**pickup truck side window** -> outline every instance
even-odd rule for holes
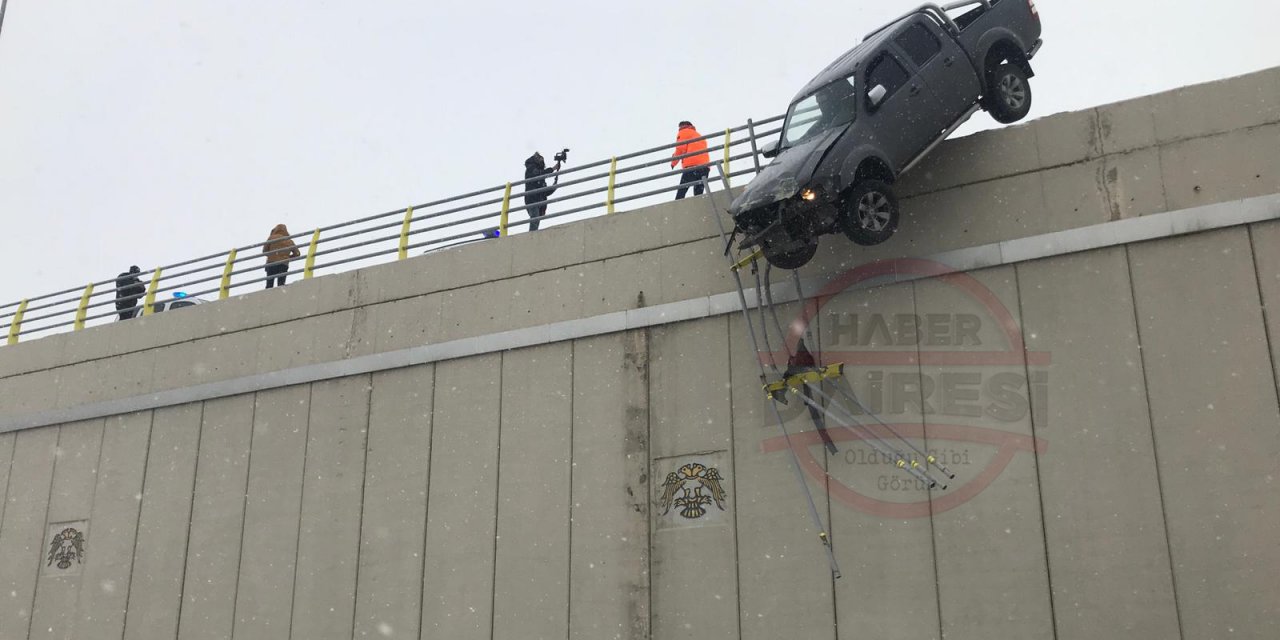
[[[968,29],[976,20],[987,12],[987,8],[979,4],[974,8],[969,10],[958,16],[953,16],[954,20],[961,31]],[[993,7],[998,4],[1001,0],[991,0],[990,5]]]
[[[895,41],[908,55],[917,67],[922,67],[941,51],[941,43],[935,35],[921,22],[917,21],[913,23],[903,32],[896,37]]]
[[[886,90],[886,99],[905,85],[909,78],[908,72],[894,57],[886,52],[882,52],[868,67],[866,84],[864,88],[864,95],[868,94],[871,89],[878,85],[883,85]]]

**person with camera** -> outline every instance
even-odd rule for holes
[[[136,317],[137,311],[138,299],[145,295],[146,289],[138,276],[141,272],[138,266],[134,265],[130,267],[128,271],[119,274],[116,280],[115,303],[120,320],[126,320]]]
[[[555,190],[558,180],[558,174],[549,189],[544,176],[555,174],[559,171],[562,163],[567,161],[568,148],[554,155],[557,164],[549,168],[545,166],[545,160],[537,151],[525,161],[525,169],[524,200],[527,207],[526,211],[530,218],[529,230],[534,231],[538,230],[541,217],[546,214],[547,206],[545,202]]]
[[[683,170],[680,186],[674,199],[679,200],[684,198],[690,186],[692,185],[695,197],[703,195],[704,191],[703,181],[709,174],[709,155],[706,151],[708,145],[702,136],[689,121],[681,121],[679,125],[677,140],[678,144],[673,153],[671,167],[675,168],[678,163],[683,162]]]

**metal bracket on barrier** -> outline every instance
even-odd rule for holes
[[[398,255],[398,260],[403,260],[407,258],[408,254],[408,238],[414,210],[412,206],[407,208],[403,223],[399,242]]]
[[[229,296],[230,280],[234,266],[235,261],[237,254],[237,249],[233,248],[229,253],[225,264],[223,273],[219,287],[219,300],[225,299]]]
[[[502,202],[502,207],[500,217],[499,233],[500,237],[504,238],[508,237],[508,226],[511,191],[511,183],[507,182],[506,185]]]
[[[313,234],[309,247],[304,268],[304,279],[310,279],[313,274],[314,265],[316,254],[316,250],[321,233],[320,229],[316,229]]]
[[[724,148],[724,158],[723,169],[724,181],[726,186],[731,186],[729,178],[730,175],[731,147],[730,148],[732,129],[727,127],[725,131]]]
[[[162,268],[157,268],[154,272],[146,293],[142,315],[147,316],[154,314],[154,306],[156,291],[162,272]]]
[[[734,271],[739,271],[746,267],[751,265],[763,255],[762,249],[758,249],[753,252],[733,265],[731,268]]]
[[[789,389],[798,389],[808,384],[816,384],[826,380],[837,378],[843,375],[844,363],[837,363],[827,366],[798,373],[776,382],[764,385],[764,391],[770,398],[777,398],[779,394]]]
[[[17,344],[24,314],[28,304],[28,299],[23,299],[20,304],[11,321],[7,341],[7,345],[12,345]]]
[[[87,286],[83,294],[75,315],[73,330],[78,331],[83,329],[86,320],[88,304],[94,289],[94,284],[90,282]]]
[[[611,161],[608,184],[606,205],[607,207],[607,214],[615,214],[614,202],[617,162],[617,158],[613,157]]]

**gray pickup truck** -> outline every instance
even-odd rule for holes
[[[1031,108],[1030,62],[1041,45],[1041,22],[1034,0],[968,0],[947,5],[925,4],[866,36],[860,44],[833,62],[799,92],[788,109],[780,140],[764,145],[761,154],[773,159],[730,206],[742,249],[758,248],[772,265],[792,270],[804,265],[816,254],[819,235],[842,232],[857,244],[868,246],[885,242],[898,228],[898,203],[891,185],[981,108],[1003,124],[1023,119]]]

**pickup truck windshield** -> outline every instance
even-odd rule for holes
[[[856,114],[855,83],[853,76],[833,82],[794,103],[788,111],[783,139],[782,148],[792,147],[836,127],[844,126],[853,120]]]

